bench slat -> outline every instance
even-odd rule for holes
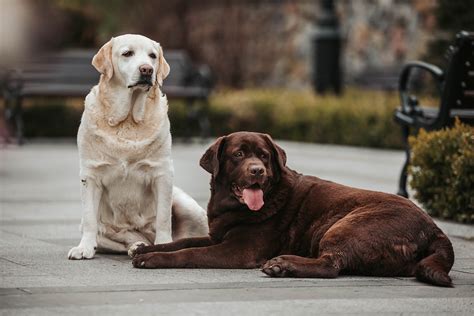
[[[91,64],[91,60],[95,53],[93,50],[70,50],[60,53],[38,57],[36,60],[25,63],[20,68],[20,74],[23,85],[23,91],[19,94],[24,97],[45,96],[65,96],[69,94],[72,96],[85,96],[90,90],[90,88],[98,83],[100,75]],[[191,82],[193,70],[193,66],[186,52],[181,50],[166,51],[165,57],[170,65],[171,70],[170,74],[164,83],[164,91],[169,97],[198,98],[208,97],[210,90],[199,86],[192,86]]]
[[[85,97],[89,92],[93,86],[89,84],[78,84],[74,85],[68,84],[59,84],[37,85],[31,84],[24,87],[20,95],[21,96],[26,98],[31,97],[37,97],[44,96],[50,97],[54,96],[61,97]],[[163,88],[163,92],[170,98],[192,98],[201,99],[206,98],[209,94],[209,90],[204,88],[198,87],[165,86]]]
[[[77,85],[65,84],[54,84],[42,85],[44,84],[36,85],[32,84],[25,86],[20,95],[23,97],[56,96],[61,97],[65,97],[69,96],[74,97],[82,97],[88,94],[91,89],[94,86],[90,84]]]
[[[9,121],[15,123],[19,144],[23,142],[22,98],[47,97],[85,97],[89,92],[99,81],[100,75],[91,64],[92,59],[96,51],[90,50],[70,50],[64,52],[43,56],[38,56],[33,60],[26,61],[20,66],[5,73],[6,79],[1,81],[2,89],[5,93],[6,103],[5,108],[14,107],[14,117]],[[196,100],[207,100],[211,90],[211,81],[207,72],[202,74],[196,70],[185,51],[166,51],[165,57],[171,69],[171,73],[164,82],[163,91],[169,98],[187,99],[191,103]],[[209,121],[204,111],[199,111],[197,118],[201,127],[201,136],[209,135]]]

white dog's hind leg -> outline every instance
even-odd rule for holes
[[[97,246],[98,218],[98,212],[99,204],[102,193],[102,188],[92,179],[86,178],[81,180],[82,184],[81,189],[81,197],[83,212],[81,224],[82,236],[81,240],[78,246],[71,249],[68,254],[68,259],[91,259],[95,254]]]
[[[98,242],[97,251],[100,252],[104,253],[111,252],[115,252],[122,253],[127,252],[127,247],[123,244],[110,239],[100,234],[99,234],[97,238],[97,244]]]
[[[175,225],[173,228],[173,239],[177,239],[189,237],[200,237],[207,236],[209,232],[207,214],[205,210],[191,197],[179,188],[177,187],[173,187],[173,215],[176,220],[174,221]]]
[[[146,244],[151,244],[152,240],[150,242],[150,236],[147,236],[148,234],[132,230],[131,228],[126,228],[128,229],[123,229],[117,232],[110,233],[106,232],[105,237],[113,241],[123,244],[123,246],[127,251],[129,247],[137,242],[143,242]]]

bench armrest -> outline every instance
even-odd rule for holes
[[[422,69],[430,73],[434,78],[437,84],[437,89],[441,92],[444,75],[443,71],[438,67],[434,65],[425,62],[417,61],[407,62],[402,70],[399,81],[399,91],[400,95],[401,107],[403,113],[408,113],[412,112],[410,96],[408,94],[407,88],[411,72],[414,69]]]

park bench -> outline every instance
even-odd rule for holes
[[[40,57],[23,64],[14,69],[4,70],[1,79],[1,88],[5,104],[5,117],[9,124],[15,127],[18,143],[22,143],[24,139],[24,126],[22,112],[23,99],[42,97],[79,97],[83,98],[87,95],[92,87],[98,83],[100,74],[90,65],[96,50],[75,49]],[[185,51],[178,50],[165,51],[165,57],[171,68],[170,74],[164,83],[163,91],[169,99],[184,99],[188,106],[188,120],[197,120],[201,129],[201,136],[208,136],[210,127],[206,112],[207,101],[212,87],[211,74],[206,66],[195,68]]]
[[[444,71],[434,65],[419,61],[409,62],[403,67],[399,80],[399,90],[401,102],[401,107],[394,112],[394,120],[401,125],[403,138],[406,144],[406,158],[400,175],[398,192],[400,196],[409,197],[406,189],[407,175],[407,169],[410,159],[410,147],[408,141],[408,137],[422,128],[426,130],[435,130],[452,125],[455,117],[468,124],[474,124],[474,33],[462,31],[456,35],[456,40],[449,48],[447,54],[447,65]],[[409,93],[411,79],[417,71],[428,72],[434,79],[440,94],[440,102],[437,108],[428,107],[420,105],[416,97]]]

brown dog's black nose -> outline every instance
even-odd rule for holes
[[[146,64],[139,66],[140,73],[141,75],[150,76],[153,74],[153,70],[152,66]]]
[[[250,174],[254,176],[260,176],[264,175],[265,171],[265,168],[261,166],[257,165],[253,165],[249,167]]]

